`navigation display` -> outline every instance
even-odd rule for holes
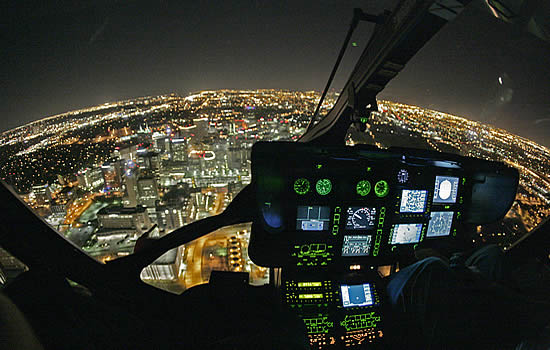
[[[454,212],[450,212],[431,212],[430,222],[429,222],[426,236],[429,237],[446,236],[450,234],[452,225],[453,216]]]
[[[374,304],[373,297],[370,284],[361,284],[357,285],[340,285],[342,296],[342,307],[354,307],[369,306]]]
[[[376,208],[360,207],[349,207],[347,210],[347,214],[346,229],[351,230],[370,229],[374,227],[376,222]]]
[[[418,243],[420,239],[423,224],[398,224],[393,227],[392,231],[392,235],[391,244],[403,244]]]
[[[436,176],[433,201],[435,203],[456,203],[458,186],[459,182],[459,178],[455,177],[441,176]]]
[[[342,256],[368,256],[370,253],[371,242],[372,236],[370,235],[345,235],[343,241],[342,252]]]
[[[403,190],[402,193],[400,207],[400,213],[420,213],[424,212],[425,208],[426,208],[427,190]]]
[[[297,206],[297,212],[296,229],[306,231],[323,231],[328,230],[329,226],[330,216],[330,207],[326,206]]]

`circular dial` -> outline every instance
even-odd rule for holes
[[[369,194],[371,189],[371,185],[369,181],[367,180],[362,180],[358,182],[356,188],[357,193],[362,196],[365,196]]]
[[[388,183],[384,180],[380,180],[375,184],[374,191],[377,197],[385,197],[389,192],[389,187]]]
[[[398,171],[397,178],[398,182],[403,184],[407,182],[409,178],[409,175],[407,171],[408,170],[402,169]]]
[[[309,192],[310,187],[310,183],[307,179],[303,178],[298,178],[300,179],[295,180],[293,187],[295,192],[300,195],[303,195]]]
[[[316,186],[316,190],[318,194],[322,195],[326,195],[330,193],[332,189],[332,184],[330,180],[328,179],[321,179],[317,181]]]
[[[375,218],[375,210],[368,208],[360,208],[353,212],[352,219],[352,224],[354,229],[366,229],[374,226]]]

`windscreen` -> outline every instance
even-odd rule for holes
[[[348,130],[347,144],[369,144],[382,149],[392,147],[410,147],[450,153],[502,162],[519,170],[520,178],[516,199],[504,219],[495,223],[478,226],[473,240],[475,244],[493,243],[506,247],[516,241],[550,214],[550,127],[550,107],[547,96],[550,96],[550,70],[546,60],[550,55],[550,44],[544,30],[536,30],[546,23],[541,17],[548,6],[540,6],[540,13],[532,15],[530,28],[521,27],[514,18],[500,19],[494,17],[499,14],[485,2],[473,2],[434,37],[378,95],[378,111],[371,113],[366,123],[364,132],[353,126]],[[428,201],[440,209],[431,211],[426,237],[443,237],[451,235],[451,225],[457,214],[450,209],[457,203],[457,190],[460,186],[459,178],[442,174],[437,175],[430,197],[415,187],[403,190],[398,210],[401,215],[423,213]],[[415,242],[420,229],[416,224],[394,226],[392,240],[396,243]],[[400,183],[410,183],[414,174],[405,170],[397,176]]]

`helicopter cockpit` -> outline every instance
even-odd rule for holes
[[[515,195],[518,179],[517,171],[502,164],[449,155],[402,149],[382,151],[366,147],[327,147],[296,143],[260,143],[254,145],[252,157],[256,211],[249,249],[250,257],[261,265],[282,269],[277,281],[283,300],[304,322],[313,348],[338,343],[348,346],[377,342],[385,334],[385,283],[378,274],[377,267],[410,260],[414,250],[428,247],[438,250],[466,250],[471,225],[496,221],[508,211]]]

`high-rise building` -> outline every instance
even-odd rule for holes
[[[134,144],[127,144],[123,146],[117,146],[112,154],[112,157],[116,159],[122,159],[127,161],[132,160],[133,162],[136,158],[137,150]]]
[[[166,205],[157,205],[156,210],[156,218],[158,227],[160,231],[165,232],[170,232],[178,228],[183,226],[186,222],[186,214],[183,208],[171,208]]]
[[[160,158],[158,153],[150,150],[145,149],[142,151],[138,149],[137,157],[137,161],[140,168],[143,169],[148,170],[154,173],[158,172],[160,165]]]
[[[138,203],[143,205],[147,207],[155,207],[155,203],[159,198],[157,183],[155,178],[151,176],[140,177],[137,181],[138,195]]]
[[[169,138],[163,133],[154,133],[152,136],[154,148],[159,152],[163,153],[166,152],[170,153],[170,147],[169,149],[170,142]]]
[[[91,168],[87,168],[80,171],[76,174],[78,183],[81,188],[88,190],[93,190],[97,189],[102,188],[105,184],[102,171],[100,168],[96,168],[92,169]]]
[[[37,205],[42,206],[44,206],[49,205],[52,200],[51,192],[50,191],[49,187],[46,183],[45,185],[41,185],[33,186],[32,189],[33,194],[34,194]]]
[[[101,168],[106,189],[120,189],[122,185],[122,168],[121,161],[111,160],[113,161],[105,162],[101,167]]]
[[[0,247],[0,285],[5,284],[16,278],[20,274],[28,270],[28,267],[23,263],[6,251]]]
[[[183,264],[183,257],[184,247],[180,245],[180,247],[169,250],[151,264],[143,269],[140,276],[142,280],[154,280],[167,281],[176,279]]]
[[[144,207],[139,205],[136,207],[131,208],[127,207],[106,207],[102,209],[97,213],[97,216],[101,230],[107,232],[111,230],[124,229],[134,229],[136,232],[140,233],[144,232],[151,227],[151,223]]]
[[[187,161],[187,151],[188,147],[187,146],[187,142],[185,138],[175,138],[171,140],[171,151],[172,159],[173,161],[182,162]]]
[[[125,193],[123,199],[123,203],[125,207],[135,207],[137,204],[137,181],[138,175],[136,169],[127,169],[125,172],[123,177],[125,189]]]

